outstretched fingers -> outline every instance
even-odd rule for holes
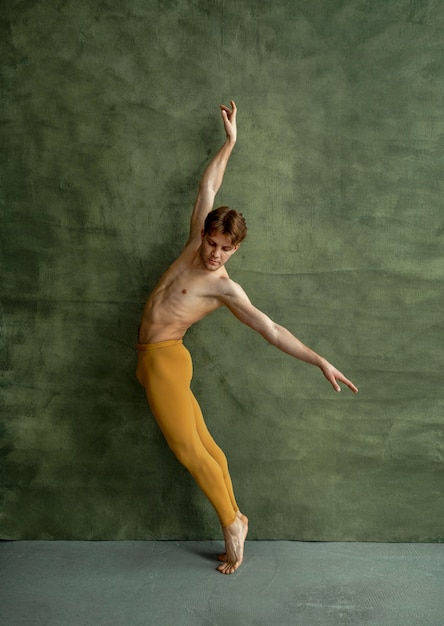
[[[331,380],[332,384],[336,391],[340,392],[342,390],[341,389],[337,381],[343,382],[353,393],[358,393],[358,388],[348,379],[340,372],[337,372],[336,375],[333,375]]]
[[[220,107],[223,115],[225,113],[229,117],[234,114],[235,115],[237,111],[237,108],[235,103],[234,100],[230,100],[231,109],[227,106],[223,104]]]
[[[358,388],[347,378],[338,370],[334,366],[327,362],[325,362],[321,367],[323,373],[325,377],[331,384],[335,390],[335,391],[340,392],[341,388],[337,381],[344,383],[353,393],[358,393]]]
[[[236,117],[237,112],[237,108],[234,101],[231,99],[231,109],[225,105],[221,105],[220,107],[225,130],[227,137],[236,143],[237,134]]]

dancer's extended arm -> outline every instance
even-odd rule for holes
[[[191,219],[189,241],[195,238],[200,239],[201,231],[204,225],[205,219],[213,207],[215,197],[222,184],[223,179],[227,164],[237,140],[237,128],[236,121],[237,109],[234,101],[231,101],[231,109],[225,105],[221,105],[221,113],[224,125],[226,136],[226,141],[213,158],[205,170],[199,185],[199,190],[194,207]]]
[[[229,279],[224,279],[219,299],[242,322],[262,335],[268,342],[287,354],[305,362],[319,367],[325,377],[338,393],[341,389],[337,381],[344,383],[354,393],[358,392],[357,387],[334,366],[321,356],[308,347],[284,327],[276,323],[265,314],[254,306],[241,286]]]

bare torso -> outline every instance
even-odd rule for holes
[[[188,245],[162,276],[160,280],[146,301],[139,330],[139,343],[155,343],[163,341],[181,339],[190,326],[223,305],[218,297],[221,280],[230,280],[224,266],[212,273],[205,269],[200,259],[199,249],[192,245]]]

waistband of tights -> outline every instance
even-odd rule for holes
[[[137,351],[146,351],[159,349],[166,348],[179,344],[183,343],[182,339],[177,340],[170,340],[154,343],[137,344]]]

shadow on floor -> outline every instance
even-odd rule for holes
[[[124,541],[120,542],[0,542],[0,623],[6,626],[219,626],[347,626],[442,626],[444,622],[444,547],[440,544],[312,543],[280,541],[247,542],[245,563],[233,576],[223,576],[216,571],[217,556],[223,549],[223,542]]]

